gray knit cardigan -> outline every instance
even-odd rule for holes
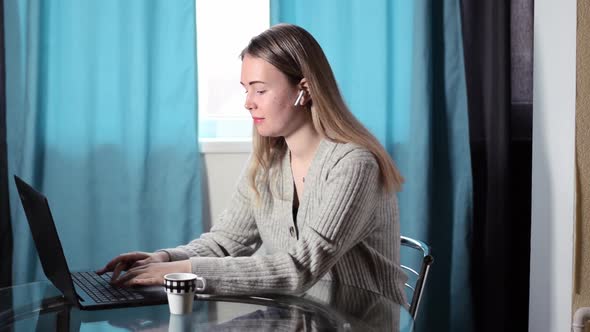
[[[204,292],[222,295],[249,295],[269,293],[283,293],[298,294],[304,292],[320,279],[327,279],[379,293],[399,303],[405,303],[404,284],[406,277],[399,265],[400,235],[396,193],[385,193],[379,181],[379,168],[375,158],[369,151],[356,145],[336,143],[323,139],[318,147],[305,179],[305,186],[295,221],[293,215],[294,185],[288,152],[279,164],[270,170],[270,185],[266,188],[259,186],[260,198],[259,202],[249,186],[247,177],[243,174],[229,205],[211,230],[186,245],[164,250],[168,253],[172,261],[190,259],[193,273],[206,278],[207,286]],[[262,255],[253,255],[256,249],[263,242],[267,253]]]

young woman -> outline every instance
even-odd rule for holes
[[[128,285],[163,284],[163,275],[172,272],[192,272],[207,279],[206,293],[230,294],[301,293],[322,278],[380,293],[400,303],[405,303],[403,287],[406,278],[399,265],[400,236],[396,192],[401,188],[402,178],[384,148],[349,111],[340,93],[331,68],[318,42],[303,28],[288,24],[279,24],[254,37],[242,52],[241,82],[246,94],[245,107],[253,118],[253,151],[247,172],[243,174],[229,205],[209,232],[185,245],[152,253],[139,252],[123,254],[110,261],[99,273],[113,271],[113,283]],[[262,242],[269,253],[262,255],[252,255]]]

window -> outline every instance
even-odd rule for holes
[[[269,0],[196,0],[198,86],[199,128],[199,139],[203,141],[212,140],[231,141],[250,140],[252,131],[252,122],[249,114],[244,107],[245,96],[242,87],[239,83],[240,79],[241,62],[238,55],[251,38],[269,27]]]

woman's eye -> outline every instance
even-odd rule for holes
[[[258,94],[262,94],[266,92],[265,90],[257,90],[256,93]]]

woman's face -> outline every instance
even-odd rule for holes
[[[258,133],[262,136],[281,137],[279,136],[287,137],[303,125],[307,121],[306,112],[301,106],[295,107],[294,103],[297,98],[299,91],[298,86],[289,82],[287,76],[272,65],[264,60],[249,55],[245,55],[242,62],[241,78],[240,82],[245,89],[246,94],[245,107],[250,113]]]

